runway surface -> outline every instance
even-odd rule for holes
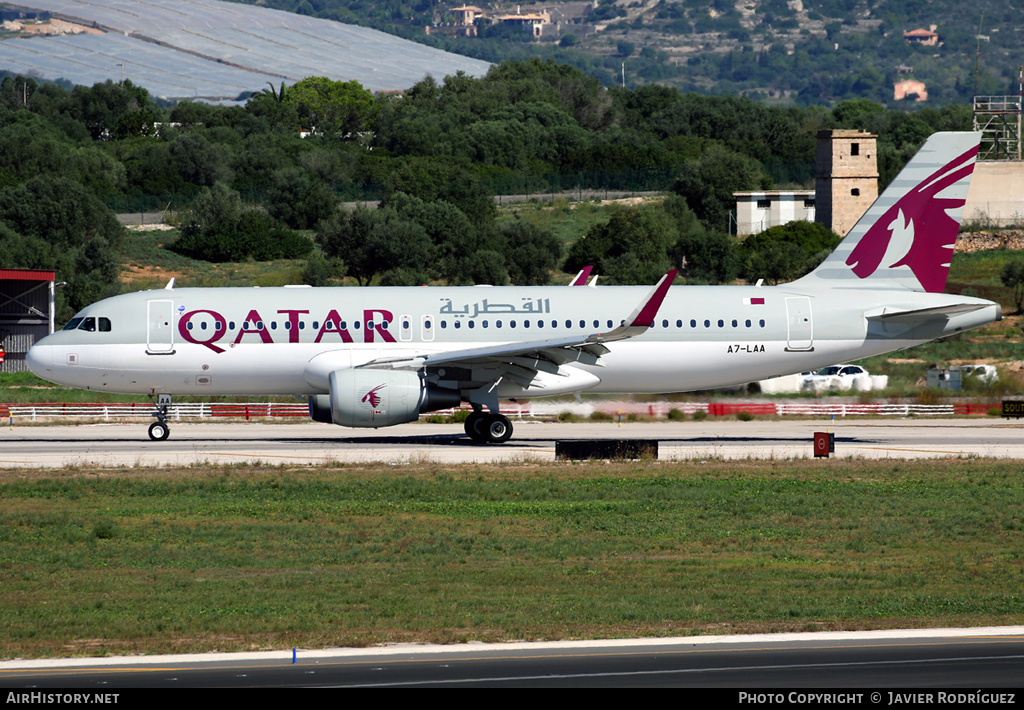
[[[516,422],[512,441],[496,446],[471,442],[460,426],[418,423],[376,430],[348,429],[326,424],[229,422],[171,423],[170,439],[158,443],[148,440],[146,422],[0,427],[0,467],[161,466],[262,462],[269,465],[344,462],[408,463],[413,462],[461,463],[514,461],[554,461],[556,440],[629,438],[658,440],[660,460],[763,458],[811,458],[813,432],[829,431],[835,433],[835,457],[896,458],[1000,457],[1024,459],[1024,423],[987,417],[955,419],[752,420],[712,420],[700,422],[584,423]]]
[[[792,688],[852,688],[844,704],[889,705],[894,702],[885,688],[932,687],[953,694],[1019,686],[1024,673],[1024,626],[1004,628],[815,633],[577,642],[397,646],[385,648],[253,653],[11,662],[0,663],[0,687],[67,688],[106,693],[119,689],[172,687],[688,687],[734,688],[758,693],[768,688],[787,688],[782,697],[792,704],[824,704],[811,696],[788,698]],[[735,691],[718,697],[737,702]],[[953,702],[933,696],[932,704]]]

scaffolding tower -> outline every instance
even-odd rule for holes
[[[983,132],[978,159],[982,161],[1018,161],[1022,160],[1021,149],[1021,124],[1022,96],[975,96],[974,101],[973,122],[974,130]]]

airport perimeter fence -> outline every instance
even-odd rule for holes
[[[735,416],[744,413],[755,416],[800,416],[823,417],[874,416],[958,416],[987,415],[992,410],[1001,410],[1001,404],[978,404],[964,403],[929,405],[889,403],[717,402],[704,403],[690,402],[602,402],[586,404],[538,402],[502,403],[501,413],[513,418],[556,418],[563,412],[570,412],[585,418],[594,412],[610,415],[666,417],[672,409],[690,416],[699,411],[713,417]],[[0,417],[13,421],[108,420],[152,417],[155,409],[150,403],[56,403],[36,404],[0,403]],[[169,407],[168,418],[172,420],[213,418],[255,419],[309,417],[308,405],[304,403],[190,403],[174,404]],[[469,407],[435,411],[423,416],[446,416]]]

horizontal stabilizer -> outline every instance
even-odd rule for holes
[[[957,303],[941,306],[918,309],[903,309],[883,308],[878,312],[865,314],[866,319],[884,322],[904,323],[915,322],[920,322],[972,312],[988,307],[992,304]]]

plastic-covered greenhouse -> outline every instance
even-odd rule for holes
[[[234,100],[243,92],[264,89],[268,83],[293,83],[308,76],[326,76],[336,80],[355,80],[371,91],[406,89],[429,74],[439,78],[461,71],[478,77],[487,71],[488,63],[428,47],[375,30],[258,7],[210,0],[162,3],[131,0],[17,0],[20,7],[49,12],[55,17],[102,30],[103,34],[83,34],[0,41],[0,69],[45,79],[63,79],[82,85],[124,78],[146,88],[153,96],[163,98],[193,98],[215,101]]]

